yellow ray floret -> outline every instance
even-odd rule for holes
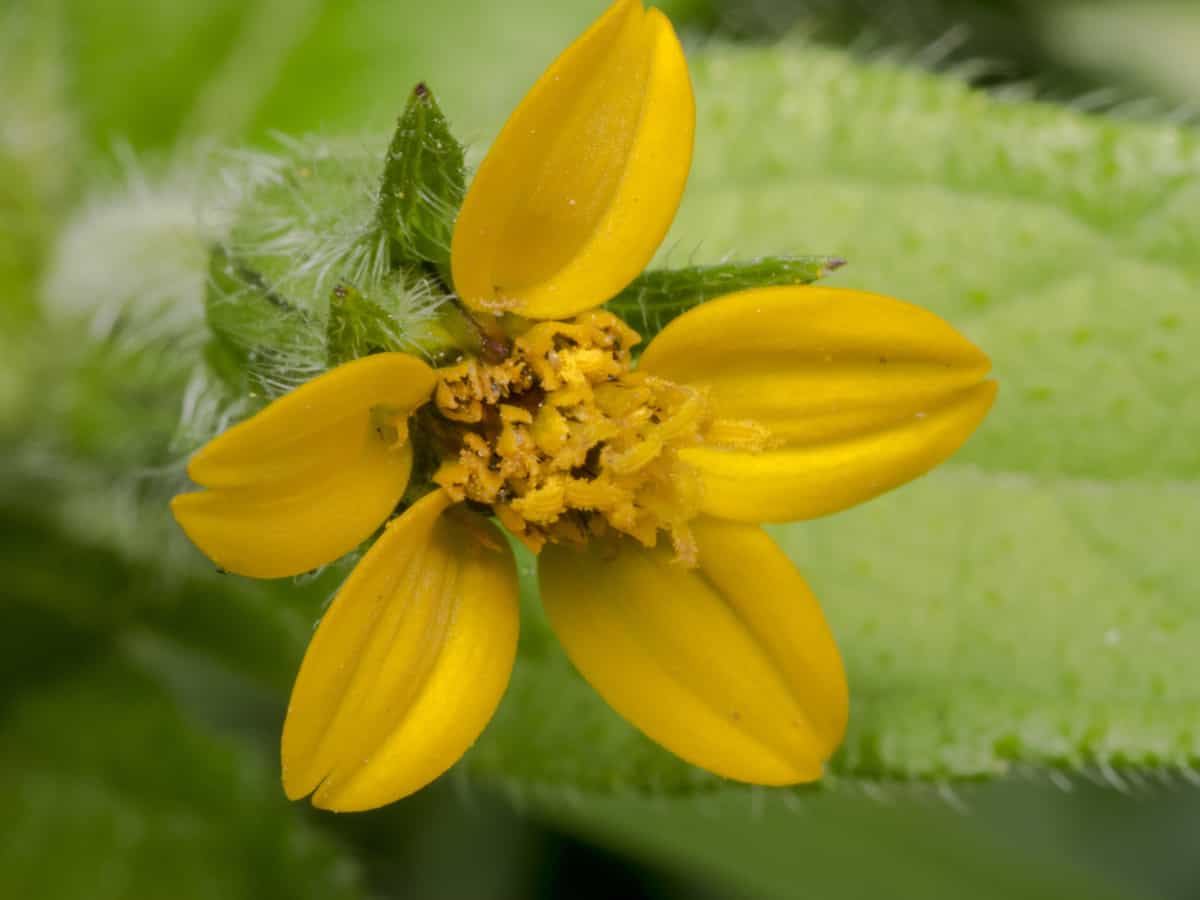
[[[699,568],[681,569],[666,548],[647,549],[629,542],[580,548],[554,544],[543,549],[538,566],[542,595],[551,624],[575,666],[612,707],[657,742],[689,762],[729,778],[760,784],[791,784],[819,779],[823,766],[842,739],[848,712],[847,688],[839,653],[814,596],[789,560],[759,527],[701,518],[692,524],[699,550]]]
[[[680,451],[680,460],[694,469],[703,484],[701,510],[715,516],[749,522],[799,520],[827,514],[866,500],[922,474],[948,457],[969,437],[991,406],[996,384],[985,379],[991,363],[979,349],[940,318],[916,306],[881,295],[835,288],[786,287],[752,290],[723,297],[677,318],[646,347],[639,369],[706,390],[713,415],[721,419],[706,445]],[[722,436],[740,422],[764,428],[766,439],[756,452],[722,445]]]
[[[452,245],[452,272],[456,291],[469,306],[483,310],[507,309],[532,318],[564,318],[597,305],[616,294],[643,269],[662,240],[676,212],[690,166],[694,126],[694,103],[685,58],[669,21],[657,10],[644,10],[639,0],[619,0],[545,72],[510,118],[478,170],[457,220]]]
[[[494,526],[480,519],[468,526],[443,513],[451,501],[439,490],[421,500],[388,526],[342,587],[308,647],[290,702],[282,742],[283,783],[292,800],[315,792],[314,805],[342,812],[381,806],[418,790],[450,767],[474,741],[492,715],[507,684],[515,657],[518,630],[517,579],[510,548]]]
[[[407,487],[413,456],[406,440],[408,415],[430,397],[435,381],[434,371],[416,358],[398,352],[368,357],[340,366],[279,399],[248,420],[220,435],[197,453],[189,465],[189,477],[209,490],[179,495],[171,503],[173,514],[193,542],[224,570],[265,579],[295,575],[334,561],[364,541],[393,510]]]

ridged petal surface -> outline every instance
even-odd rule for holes
[[[669,21],[656,9],[644,10],[639,0],[619,0],[550,66],[514,112],[477,171],[458,217],[452,243],[452,274],[457,292],[469,306],[479,309],[506,309],[538,319],[567,317],[605,302],[639,274],[659,246],[677,210],[690,166],[696,112],[685,57]]]
[[[770,434],[766,448],[756,452],[731,447],[707,446],[683,450],[679,456],[698,471],[704,484],[702,508],[711,515],[749,522],[798,520],[828,514],[866,500],[917,477],[947,458],[968,438],[989,410],[997,390],[994,382],[985,380],[991,362],[978,348],[937,315],[887,296],[838,288],[782,287],[739,292],[697,307],[670,323],[648,346],[639,364],[644,371],[708,390],[715,416],[764,425]]]
[[[295,575],[334,561],[366,539],[393,510],[406,489],[412,463],[412,449],[381,423],[390,417],[401,422],[430,396],[435,378],[433,370],[414,357],[396,352],[366,357],[338,367],[278,399],[251,418],[226,431],[197,452],[189,466],[189,477],[209,490],[178,495],[171,504],[176,519],[192,541],[221,568],[239,574],[267,578]]]
[[[354,570],[322,620],[307,651],[291,696],[282,742],[283,781],[287,795],[294,800],[314,792],[313,804],[336,811],[362,810],[384,805],[418,790],[448,769],[470,746],[489,721],[507,685],[515,657],[519,623],[516,568],[507,542],[495,527],[481,518],[469,526],[443,514],[451,501],[440,490],[424,498],[391,523]]]
[[[692,524],[699,548],[699,568],[685,569],[675,562],[669,547],[648,550],[628,540],[582,548],[550,544],[541,553],[539,567],[543,600],[551,623],[574,665],[615,710],[661,745],[691,763],[738,781],[775,785],[814,781],[843,737],[848,711],[847,687],[839,653],[815,598],[791,562],[759,527],[701,517]]]

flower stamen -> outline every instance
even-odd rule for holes
[[[632,370],[632,349],[641,337],[613,314],[594,310],[565,322],[547,321],[536,324],[514,341],[509,357],[491,365],[472,358],[441,370],[435,397],[436,410],[452,424],[456,437],[433,479],[455,499],[487,505],[511,533],[537,553],[547,542],[579,543],[619,532],[647,546],[655,546],[660,532],[667,532],[681,564],[696,565],[696,548],[688,524],[699,509],[699,479],[678,459],[678,450],[703,443],[705,431],[713,427],[705,392]],[[721,441],[738,442],[737,429],[724,428]]]

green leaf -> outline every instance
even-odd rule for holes
[[[393,265],[430,263],[441,274],[444,282],[449,285],[450,247],[454,221],[465,191],[465,166],[463,149],[456,139],[431,90],[423,82],[415,88],[404,113],[400,118],[387,152],[380,192],[378,212],[380,224],[392,239]]]
[[[722,295],[751,288],[812,283],[844,265],[846,261],[833,257],[807,256],[773,256],[742,262],[737,261],[675,269],[655,269],[644,272],[604,306],[649,340],[673,319],[694,307]]]
[[[1032,765],[1066,770],[1191,767],[1200,759],[1200,577],[1191,538],[1200,531],[1200,464],[1194,447],[1200,411],[1189,386],[1200,383],[1199,261],[1187,236],[1200,232],[1200,137],[1184,129],[1095,118],[1048,106],[999,102],[948,79],[884,65],[861,65],[840,54],[799,46],[741,50],[713,45],[692,61],[700,114],[693,178],[669,245],[702,247],[701,257],[719,259],[743,247],[784,254],[793,246],[822,246],[855,261],[829,283],[890,293],[944,315],[992,355],[1001,388],[996,408],[966,448],[934,474],[848,513],[772,530],[820,596],[845,658],[851,689],[851,722],[845,746],[832,765],[839,778],[974,779]],[[689,790],[714,782],[673,761],[622,723],[573,676],[529,595],[521,666],[497,721],[468,759],[477,772],[598,788]]]
[[[800,47],[754,50],[711,47],[693,66],[700,107],[696,164],[674,241],[717,256],[736,246],[777,253],[795,245],[822,246],[855,261],[831,282],[888,293],[928,307],[961,328],[993,357],[1001,391],[995,410],[963,452],[932,476],[849,513],[776,531],[821,596],[848,664],[852,696],[851,731],[836,769],[859,776],[941,777],[985,775],[1018,765],[1185,766],[1200,760],[1200,673],[1193,649],[1200,638],[1200,577],[1189,537],[1200,531],[1200,470],[1192,436],[1200,432],[1200,408],[1187,385],[1200,383],[1200,315],[1194,298],[1200,267],[1190,236],[1200,232],[1200,136],[1186,129],[1095,118],[1048,106],[999,102],[950,80],[884,65],[859,66],[843,55]]]
[[[971,809],[971,816],[920,789],[885,789],[880,795],[812,793],[802,797],[759,789],[725,788],[711,793],[685,797],[645,797],[632,793],[605,795],[575,794],[568,799],[555,792],[535,791],[519,794],[525,804],[552,823],[639,858],[697,876],[722,889],[712,896],[771,898],[819,897],[823,900],[853,900],[880,896],[1004,898],[1128,898],[1152,896],[1150,891],[1123,885],[1134,879],[1102,877],[1092,860],[1077,860],[1062,852],[1062,838],[1039,844],[1022,838],[1021,825],[1047,817],[1046,799],[1027,789],[1017,802],[1017,815],[997,815],[994,791],[964,789],[960,802]],[[1083,790],[1069,804],[1054,796],[1057,813],[1092,814],[1103,805]]]
[[[107,898],[167,896],[184,898],[363,897],[356,863],[304,821],[281,795],[276,772],[254,753],[193,730],[152,682],[118,657],[110,657],[10,700],[0,732],[0,781],[13,806],[0,825],[0,894],[33,898]]]
[[[346,895],[328,884],[353,875],[353,865],[288,811],[278,793],[274,753],[288,670],[261,681],[273,696],[260,696],[254,685],[193,662],[178,649],[181,640],[245,671],[300,650],[310,628],[287,629],[268,640],[248,606],[229,607],[227,594],[274,593],[261,612],[286,622],[285,604],[305,593],[318,612],[320,595],[289,584],[277,593],[246,579],[214,578],[182,593],[177,614],[148,621],[167,640],[148,640],[142,631],[121,640],[122,660],[112,658],[107,599],[150,597],[146,577],[106,553],[70,544],[47,529],[24,535],[15,520],[2,545],[14,595],[61,596],[69,602],[35,616],[36,606],[11,606],[0,668],[15,700],[0,750],[10,778],[21,779],[16,814],[0,832],[40,849],[32,860],[21,858],[7,868],[0,887],[37,883],[36,897],[97,896],[94,884],[133,884],[148,892],[174,871],[193,872],[187,846],[222,864],[190,881],[185,896],[241,895],[244,865],[271,865],[272,878],[254,884],[259,896]],[[726,788],[690,797],[642,797],[539,790],[526,778],[505,777],[502,785],[539,819],[658,866],[689,872],[738,896],[793,897],[797,887],[821,897],[862,897],[889,883],[917,888],[953,885],[979,896],[1132,896],[1084,871],[1095,867],[1085,844],[1063,859],[1056,850],[1077,827],[1070,816],[1125,822],[1140,800],[1122,795],[1101,807],[1087,790],[1065,795],[1044,784],[1050,800],[1017,796],[1014,812],[994,808],[1013,791],[962,794],[974,814],[967,818],[927,792],[892,789],[884,801],[851,792],[807,792],[804,796]],[[457,778],[369,817],[320,817],[347,840],[376,849],[374,863],[390,873],[414,854],[414,834],[427,849],[430,828],[455,829],[442,837],[451,860],[459,857],[465,832],[483,839],[489,826],[511,836],[517,821],[473,790],[468,810],[454,799],[472,785]],[[546,675],[540,691],[516,697],[560,719],[560,730],[526,745],[526,751],[559,753],[572,737],[567,708],[547,709],[547,688],[563,673],[523,667],[524,676]],[[157,676],[192,717],[254,738],[259,754],[208,737],[180,719],[159,691],[123,659]],[[29,881],[51,843],[75,865]],[[403,867],[406,879],[449,876],[423,854]],[[1115,868],[1115,877],[1152,882],[1143,854]],[[119,843],[110,832],[136,827],[156,836],[134,844]],[[178,816],[186,803],[186,831],[156,829],[163,817]],[[1012,841],[1030,819],[1043,823],[1047,835]],[[59,731],[88,730],[89,742],[64,745]],[[223,823],[221,837],[206,833],[210,811]],[[222,788],[227,770],[237,771],[237,792]],[[872,866],[857,866],[865,840],[870,845]],[[542,656],[551,646],[526,643],[525,652]],[[597,764],[623,747],[601,745]],[[98,615],[81,614],[89,595]],[[301,858],[279,859],[284,845]],[[203,789],[214,795],[198,801],[191,792]],[[152,763],[143,758],[147,745],[156,748]],[[248,821],[258,830],[250,837],[241,832]],[[195,639],[211,630],[208,646]]]

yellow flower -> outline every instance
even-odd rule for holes
[[[262,578],[290,576],[326,564],[360,545],[393,513],[407,489],[416,445],[437,463],[433,489],[387,525],[339,592],[311,642],[294,689],[282,738],[283,781],[287,794],[335,810],[371,809],[417,791],[460,759],[491,718],[511,675],[518,634],[518,579],[509,545],[488,514],[539,554],[539,585],[549,619],[574,664],[611,706],[658,743],[693,764],[733,779],[776,786],[815,780],[842,739],[848,713],[847,686],[837,647],[809,586],[757,523],[811,519],[866,500],[929,470],[959,447],[986,414],[996,391],[985,355],[938,317],[899,300],[857,291],[805,287],[750,290],[711,301],[672,321],[645,349],[635,370],[630,350],[641,338],[598,306],[621,290],[650,260],[676,211],[690,163],[695,110],[685,60],[669,21],[637,0],[619,0],[536,82],[481,164],[458,218],[452,246],[452,276],[461,301],[482,319],[501,311],[522,317],[527,329],[489,354],[437,371],[409,354],[383,353],[349,362],[307,383],[212,441],[191,460],[189,476],[206,490],[175,497],[173,513],[192,540],[224,570]]]

